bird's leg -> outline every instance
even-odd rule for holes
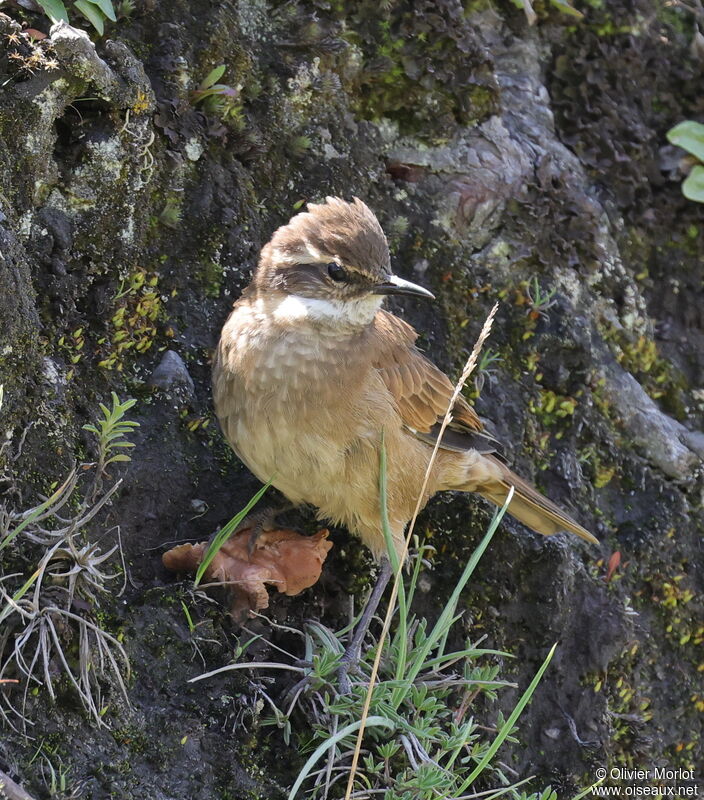
[[[382,557],[380,564],[380,570],[377,580],[367,601],[352,638],[343,654],[338,672],[339,689],[341,694],[349,694],[351,690],[348,674],[350,668],[358,663],[360,657],[362,644],[385,589],[393,572],[390,562],[387,557]]]

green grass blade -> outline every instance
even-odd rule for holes
[[[307,629],[312,637],[318,640],[323,649],[340,655],[344,652],[344,648],[338,637],[333,634],[330,630],[315,620],[312,620],[307,623]]]
[[[44,569],[40,568],[35,571],[20,589],[15,592],[12,598],[13,602],[17,603],[32,586]],[[5,606],[0,613],[0,623],[15,610],[12,604],[7,601]]]
[[[182,609],[186,618],[190,634],[193,634],[196,626],[193,622],[193,620],[188,608],[184,602],[185,601],[181,601]]]
[[[418,551],[414,567],[406,594],[407,605],[410,606],[415,595],[417,584],[423,564],[423,555],[426,549],[425,545],[421,545],[418,550]]]
[[[507,719],[499,732],[482,759],[458,790],[456,794],[462,794],[485,769],[501,745],[509,735],[519,717],[535,691],[557,648],[557,642],[552,647],[540,668]]]
[[[245,507],[232,518],[216,535],[210,543],[205,553],[202,561],[197,571],[194,583],[198,586],[207,568],[210,564],[223,545],[229,538],[249,512],[259,501],[271,484],[270,479],[250,500]]]
[[[580,792],[571,799],[574,800],[580,800],[593,792],[594,788],[602,784],[605,778],[601,778],[590,786]]]
[[[382,529],[389,559],[392,567],[394,571],[398,571],[400,564],[398,554],[394,546],[388,518],[388,511],[387,502],[388,498],[387,485],[387,461],[383,431],[382,433],[380,451],[380,469],[379,482],[380,506]]]
[[[447,662],[463,659],[470,659],[488,655],[494,655],[509,658],[514,658],[514,656],[504,651],[489,649],[483,649],[467,648],[467,649],[456,651],[432,658],[425,662],[425,666],[428,670],[433,667],[437,667]]]
[[[348,725],[337,733],[319,745],[309,758],[301,770],[288,796],[288,800],[296,800],[296,796],[304,781],[313,768],[320,759],[330,748],[335,746],[340,741],[359,730],[361,726],[361,720]],[[396,726],[389,720],[380,716],[369,716],[366,721],[365,728],[384,727],[393,731]]]
[[[452,605],[452,613],[456,609],[460,594],[485,550],[487,546],[503,517],[512,499],[514,490],[511,486],[506,500],[502,508],[497,510],[492,521],[485,537],[472,555],[465,571],[460,580],[461,588],[459,592],[456,590],[448,603]],[[438,647],[437,654],[440,655],[444,652],[449,631],[453,623],[451,622],[445,626],[445,630],[440,639]]]
[[[480,793],[481,800],[497,800],[495,799],[501,797],[511,792],[515,792],[518,788],[528,783],[532,780],[534,780],[534,776],[531,776],[516,783],[509,786],[503,787],[490,794]],[[477,794],[472,796],[477,797]]]
[[[489,544],[514,495],[512,487],[505,503],[495,516],[484,537],[471,556],[453,592],[435,625],[423,644],[419,647],[405,677],[408,683],[412,684],[428,659],[430,653],[446,636],[453,619],[460,595]]]

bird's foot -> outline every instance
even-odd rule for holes
[[[249,514],[241,521],[233,535],[250,530],[247,547],[250,558],[256,550],[258,541],[262,534],[277,529],[277,518],[282,514],[294,508],[293,504],[288,503],[284,505],[276,507],[268,507]]]
[[[239,524],[231,535],[233,538],[244,531],[250,531],[247,546],[248,554],[250,558],[256,550],[258,541],[262,534],[277,529],[277,517],[284,513],[296,507],[292,504],[288,503],[282,506],[263,508],[247,515]],[[215,533],[211,536],[209,541],[212,541],[217,534]]]

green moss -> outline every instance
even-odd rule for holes
[[[391,6],[385,10],[367,3],[339,3],[336,9],[346,28],[344,36],[364,58],[349,87],[354,110],[362,119],[375,120],[389,118],[397,122],[402,133],[421,135],[444,130],[444,136],[455,126],[473,125],[487,118],[497,110],[498,91],[484,53],[459,7],[441,4],[425,17],[412,8]]]
[[[576,398],[560,395],[551,390],[540,387],[537,400],[531,400],[529,406],[530,411],[537,416],[542,425],[549,427],[555,425],[559,420],[564,419],[573,415],[578,404],[578,400]]]
[[[663,23],[679,34],[689,38],[692,32],[692,16],[688,9],[674,4],[663,3],[654,6],[653,11],[657,18]]]
[[[615,329],[602,323],[600,330],[605,341],[609,344],[619,363],[636,377],[650,397],[661,402],[667,412],[681,420],[686,418],[686,401],[684,395],[686,384],[684,377],[670,362],[661,356],[656,342],[645,335],[636,335],[623,329]]]
[[[153,745],[153,741],[144,729],[135,724],[127,724],[113,730],[112,733],[113,738],[117,743],[126,747],[127,749],[136,754],[149,753]],[[124,766],[124,774],[129,774],[130,770],[129,762],[122,762]],[[118,763],[116,766],[118,772],[122,771]]]
[[[213,298],[218,298],[222,289],[224,274],[223,266],[216,260],[210,259],[202,262],[196,273],[196,277],[200,285],[202,286],[206,296]]]

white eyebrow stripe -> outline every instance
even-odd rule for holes
[[[323,261],[322,255],[318,249],[308,240],[304,238],[303,242],[306,250],[313,260],[313,262],[309,262],[307,263],[319,262]]]

